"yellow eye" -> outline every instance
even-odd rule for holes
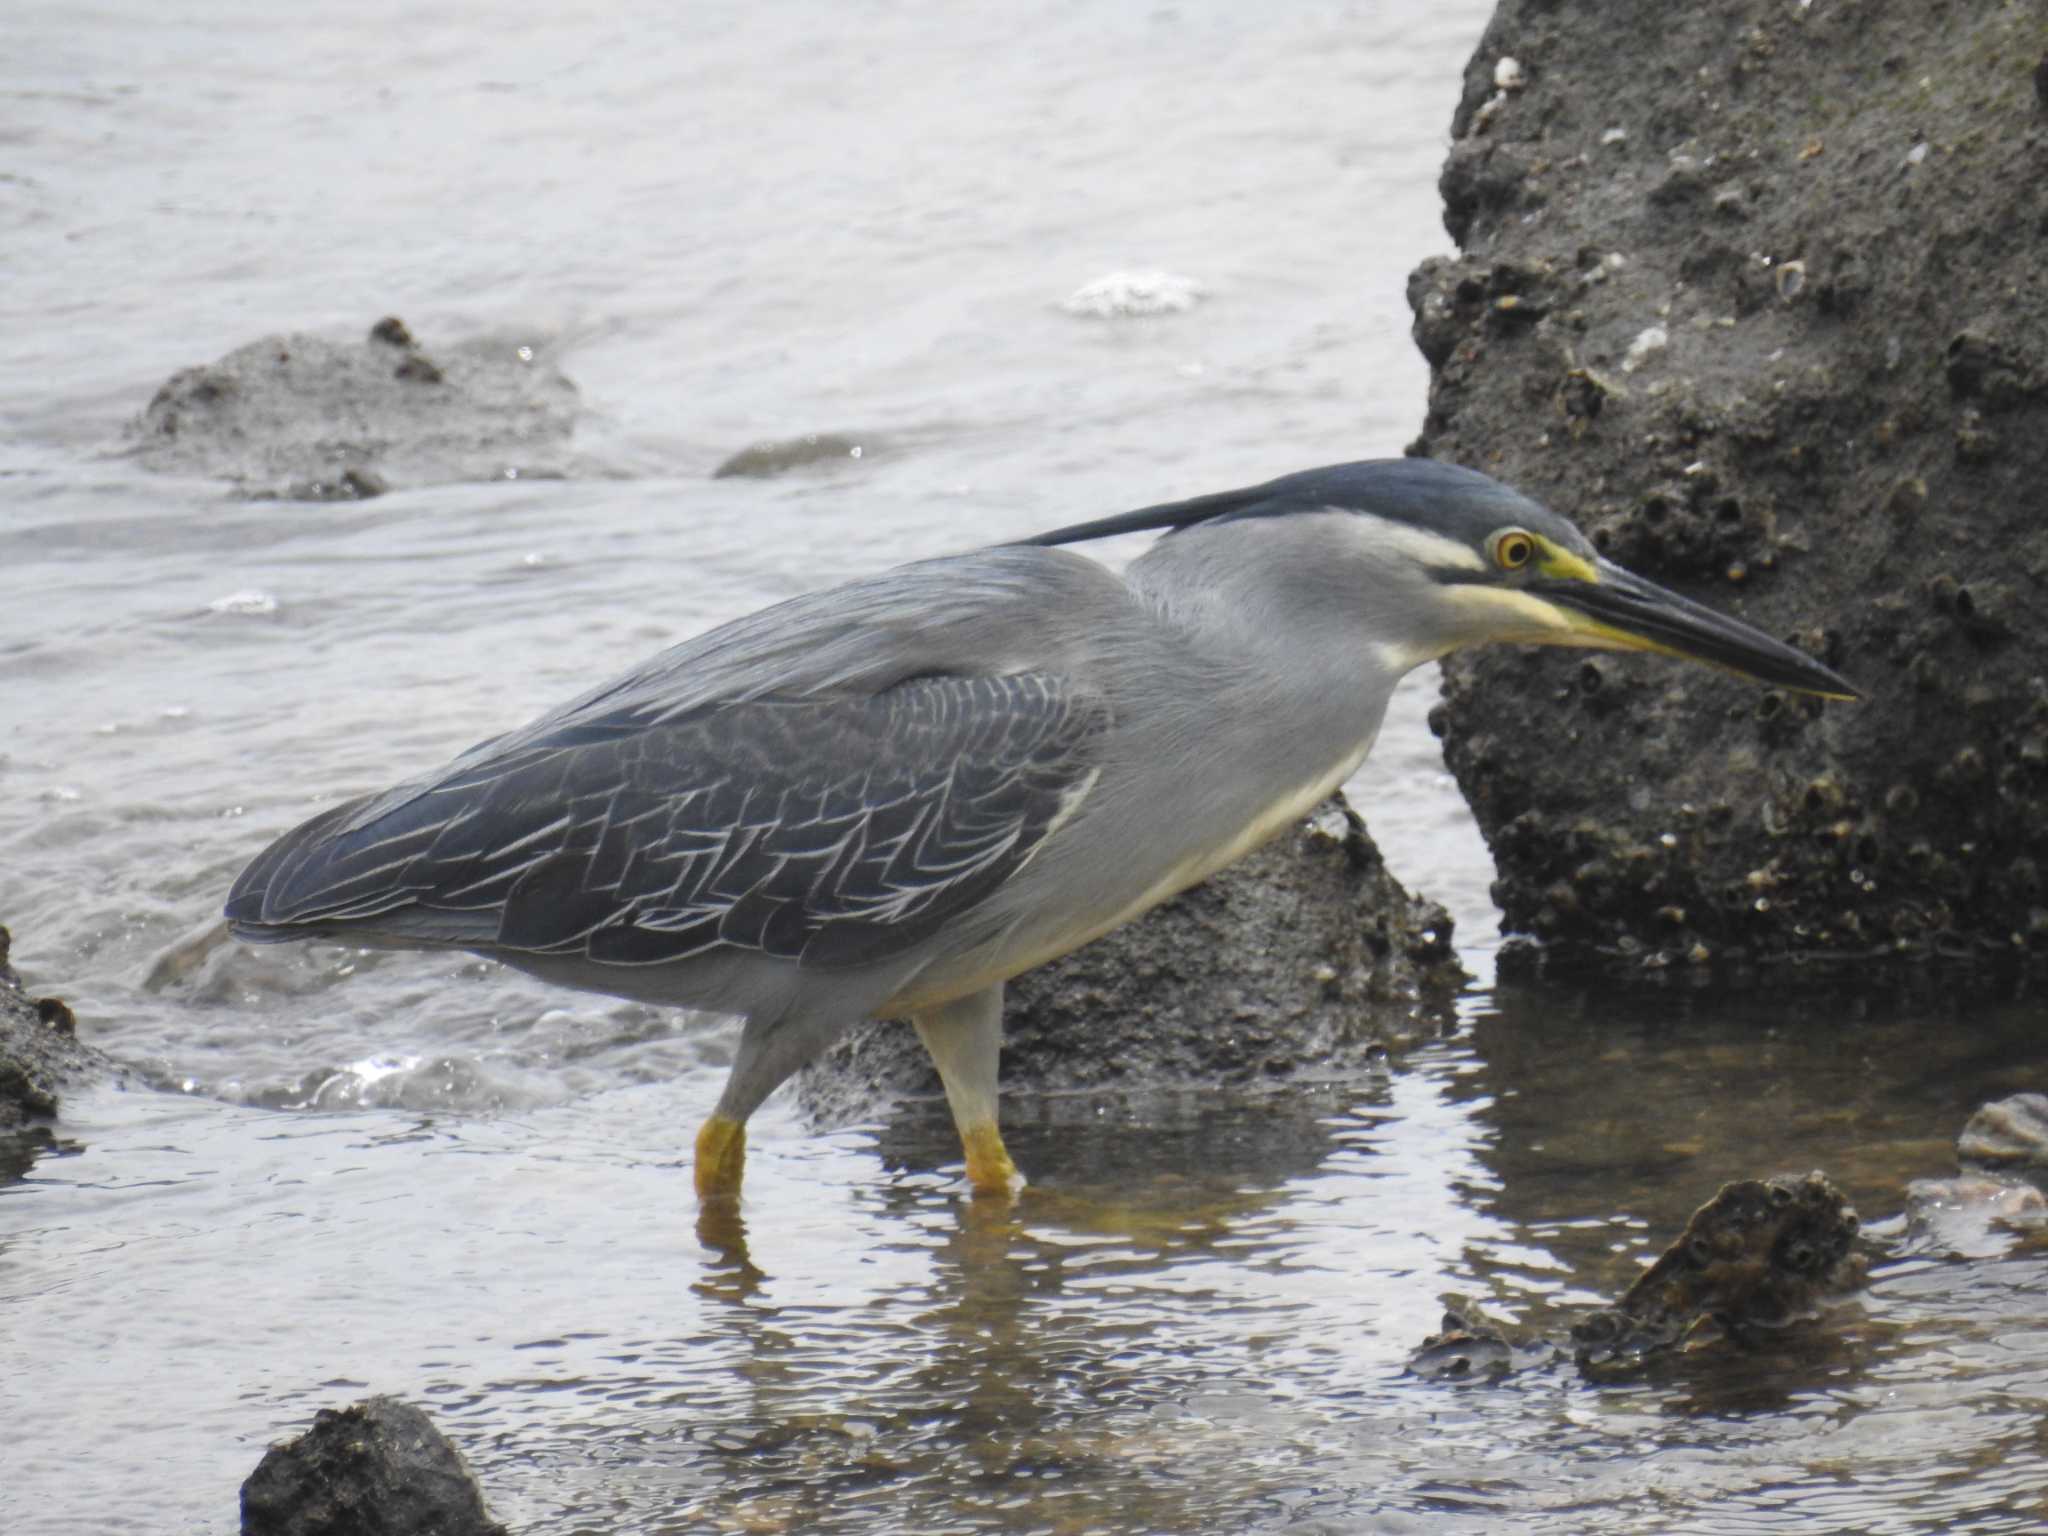
[[[1503,570],[1516,570],[1526,565],[1536,553],[1536,543],[1532,536],[1520,530],[1511,529],[1494,535],[1491,541],[1493,557]]]

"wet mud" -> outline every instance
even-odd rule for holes
[[[490,335],[426,349],[396,317],[385,317],[354,343],[301,333],[267,336],[208,364],[179,371],[162,386],[131,430],[137,459],[152,471],[226,479],[247,497],[313,501],[363,500],[403,486],[563,476],[573,472],[571,439],[579,407],[578,391],[531,339]]]
[[[1809,649],[1867,692],[1862,704],[1820,703],[1664,659],[1498,650],[1452,658],[1434,725],[1499,865],[1495,895],[1509,933],[1655,967],[1806,954],[2048,958],[2048,636],[2028,620],[2048,567],[2038,488],[2048,479],[2048,110],[2035,84],[2043,37],[2029,7],[1791,6],[1735,0],[1681,8],[1505,0],[1470,63],[1440,186],[1458,257],[1426,261],[1409,280],[1415,339],[1432,369],[1428,416],[1416,450],[1500,475],[1572,518],[1615,560]]]
[[[1013,980],[1007,988],[1002,1079],[1005,1093],[1245,1087],[1357,1073],[1374,1065],[1389,1038],[1441,1030],[1465,973],[1452,948],[1452,920],[1440,905],[1411,895],[1394,879],[1355,812],[1338,795],[1301,828],[1091,945]],[[868,1121],[898,1099],[937,1097],[942,1087],[913,1031],[898,1022],[865,1025],[800,1074],[796,1090],[808,1116],[822,1125]]]

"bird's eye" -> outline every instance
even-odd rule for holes
[[[1516,570],[1526,565],[1536,553],[1536,545],[1532,536],[1520,530],[1508,530],[1494,536],[1492,540],[1492,553],[1497,564],[1504,570]]]

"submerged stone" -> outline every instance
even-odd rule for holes
[[[2009,1253],[2024,1236],[2048,1230],[2048,1199],[2039,1188],[2018,1179],[1994,1175],[1966,1174],[1955,1178],[1915,1180],[1908,1184],[1904,1247],[1906,1251],[1969,1258],[1997,1258]]]
[[[714,470],[712,478],[771,478],[804,468],[827,467],[862,462],[874,452],[877,443],[871,437],[827,432],[807,434],[787,439],[761,441],[733,453]]]

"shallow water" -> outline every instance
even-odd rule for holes
[[[1418,424],[1423,378],[1399,293],[1413,261],[1443,248],[1433,178],[1480,3],[1068,10],[1015,30],[936,6],[646,8],[595,22],[527,7],[361,5],[314,25],[220,2],[199,8],[13,6],[0,175],[0,560],[9,600],[0,616],[0,912],[30,986],[70,997],[89,1037],[140,1071],[69,1103],[69,1147],[0,1197],[0,1531],[230,1531],[236,1487],[269,1440],[373,1390],[425,1401],[469,1452],[501,1516],[520,1532],[1361,1529],[2038,1529],[2048,1328],[2041,1255],[1895,1264],[1866,1298],[1764,1358],[1703,1354],[1598,1390],[1551,1377],[1451,1388],[1400,1374],[1452,1290],[1541,1326],[1624,1285],[1722,1179],[1820,1165],[1874,1218],[1899,1210],[1906,1180],[1948,1170],[1952,1135],[1979,1101],[2042,1082],[2036,1014],[1939,998],[1853,1003],[1820,990],[1761,1003],[1474,989],[1448,1033],[1401,1050],[1388,1077],[1267,1097],[1019,1103],[1011,1144],[1037,1183],[1015,1211],[963,1201],[950,1129],[923,1107],[873,1129],[811,1135],[776,1101],[756,1123],[744,1232],[695,1230],[685,1157],[726,1059],[719,1025],[563,993],[457,958],[224,948],[165,985],[152,962],[210,922],[231,876],[276,830],[517,722],[675,637],[841,574],[1339,458],[1396,452]],[[393,310],[426,342],[485,333],[543,348],[584,390],[579,479],[414,489],[343,507],[236,501],[212,483],[149,477],[121,455],[123,426],[168,373],[277,328],[353,333]],[[1422,722],[1433,681],[1413,679],[1355,793],[1398,873],[1458,913],[1468,966],[1490,974],[1489,867]],[[1066,295],[1112,270],[1159,267],[1207,288],[1186,314],[1108,323],[1063,313]],[[825,429],[872,437],[859,462],[770,482],[708,479],[719,460],[752,440]]]

